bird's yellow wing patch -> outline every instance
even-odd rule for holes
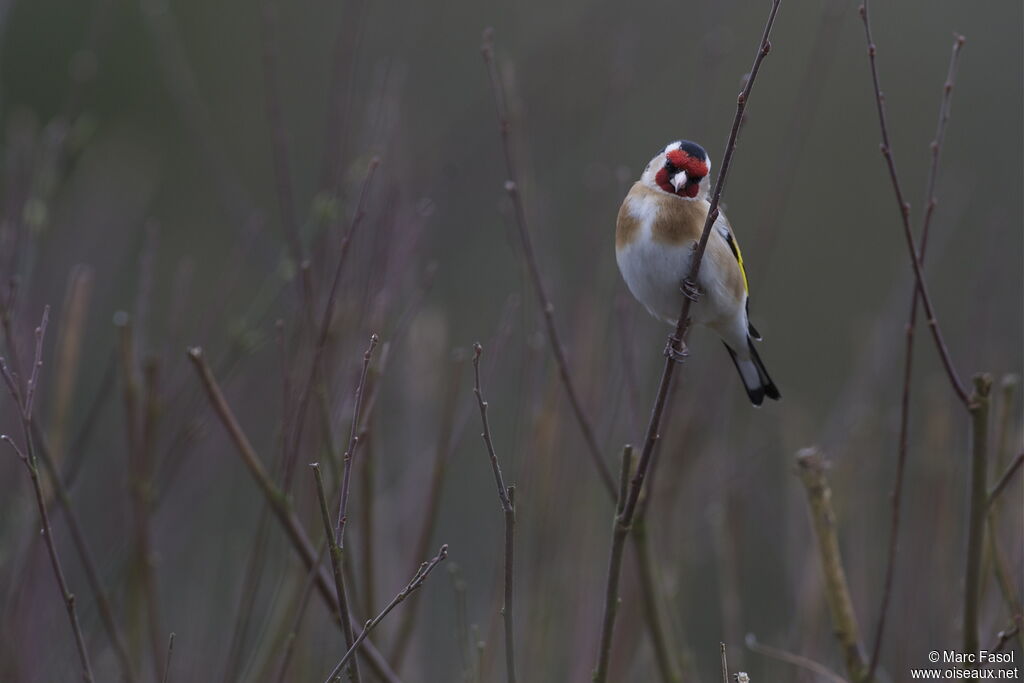
[[[749,296],[749,288],[742,255],[738,244],[730,230],[724,228],[721,232],[729,247],[736,259],[738,263],[743,280],[744,290]]]

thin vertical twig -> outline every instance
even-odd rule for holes
[[[342,552],[333,533],[333,525],[331,521],[321,472],[318,462],[310,465],[314,474],[317,497],[326,535],[338,602],[343,615],[351,614],[346,586],[344,577]],[[346,648],[351,649],[355,642],[355,636],[350,619],[344,619],[343,628]],[[352,659],[351,676],[353,681],[359,681],[360,677],[357,660]]]
[[[825,593],[833,625],[833,631],[842,651],[845,664],[851,680],[855,683],[866,681],[867,665],[863,655],[858,628],[840,551],[835,516],[831,501],[831,490],[825,475],[825,462],[815,448],[801,450],[797,455],[797,471],[806,491],[825,581]]]
[[[586,443],[588,453],[608,493],[613,496],[615,492],[614,478],[604,460],[591,422],[585,413],[570,372],[566,352],[554,320],[554,307],[546,291],[528,228],[525,209],[520,188],[521,184],[514,159],[510,137],[511,122],[508,114],[506,96],[499,70],[494,60],[493,29],[486,29],[483,36],[481,51],[487,70],[495,102],[507,175],[505,189],[512,201],[520,240],[533,288],[542,312],[548,339],[560,376],[576,420]]]
[[[173,654],[174,642],[176,635],[173,631],[172,633],[170,633],[165,660],[163,675],[161,679],[162,683],[168,683]]]
[[[974,388],[968,406],[972,421],[971,437],[971,461],[969,499],[968,536],[966,558],[963,616],[963,652],[977,652],[979,648],[978,619],[980,572],[985,526],[985,513],[988,506],[987,475],[989,396],[993,379],[988,375],[980,374],[973,377]]]
[[[969,406],[969,396],[953,364],[931,301],[918,252],[915,246],[910,220],[910,205],[905,200],[896,167],[888,130],[885,105],[885,98],[880,86],[876,58],[877,48],[872,37],[868,5],[868,1],[864,0],[859,9],[864,27],[869,63],[881,133],[881,152],[884,157],[900,212],[904,236],[911,260],[916,286],[935,345],[953,390],[965,407]]]
[[[305,417],[320,363],[326,349],[345,260],[352,240],[366,213],[365,204],[380,160],[375,156],[370,162],[360,192],[355,211],[347,231],[338,250],[338,258],[324,311],[321,320],[314,352],[307,378],[300,391],[296,416],[291,425],[291,442],[285,467],[284,481],[286,490],[289,488],[301,445]]]
[[[0,372],[11,396],[19,410],[25,445],[24,451],[7,435],[0,435],[0,440],[7,442],[29,472],[42,525],[42,530],[50,561],[74,636],[83,678],[87,683],[93,682],[93,677],[90,660],[82,631],[78,620],[75,595],[69,589],[53,536],[40,477],[32,430],[33,403],[42,363],[43,345],[49,314],[49,307],[45,306],[39,326],[35,329],[35,355],[29,379],[23,393],[4,360],[0,357]]]
[[[886,565],[881,602],[875,630],[869,667],[866,678],[871,679],[878,665],[891,595],[900,526],[900,515],[905,467],[909,445],[909,418],[914,342],[919,300],[918,289],[915,282],[911,295],[910,311],[905,330],[904,365],[903,370],[897,459],[895,478],[891,500],[890,526]],[[931,146],[931,160],[925,192],[925,208],[917,250],[918,259],[923,263],[927,246],[932,217],[937,201],[935,190],[943,141],[950,114],[953,89],[960,51],[966,39],[956,35],[940,102],[937,127]]]
[[[345,665],[353,656],[372,630],[399,604],[421,587],[434,568],[448,556],[448,545],[444,544],[436,556],[422,564],[408,584],[399,592],[377,616],[366,622],[363,629],[357,637],[355,642],[344,655],[325,680],[325,683],[330,683],[335,680],[339,673]]]
[[[109,637],[121,670],[121,676],[129,683],[134,683],[136,678],[128,648],[114,616],[114,611],[109,593],[104,586],[94,555],[88,543],[77,515],[72,507],[70,494],[66,485],[46,446],[45,438],[34,420],[32,426],[37,453],[52,483],[55,502],[64,512],[64,516],[75,548],[84,569],[86,578],[97,604],[100,620]]]
[[[618,490],[619,494],[613,528],[613,538],[604,597],[604,606],[597,664],[593,676],[594,683],[602,683],[607,680],[615,621],[619,604],[619,582],[621,574],[622,555],[629,530],[629,523],[624,517],[630,478],[633,467],[633,452],[631,446],[626,445],[623,451]]]
[[[474,368],[474,391],[482,422],[482,438],[486,446],[504,519],[504,603],[501,611],[503,617],[505,637],[506,670],[508,683],[515,683],[516,679],[514,635],[514,574],[515,522],[514,487],[505,485],[501,469],[493,443],[487,414],[488,404],[483,397],[480,379],[480,360],[483,349],[477,342],[474,346],[473,364]]]
[[[367,374],[374,350],[379,342],[379,338],[376,334],[372,334],[367,348],[363,355],[362,368],[355,391],[353,414],[349,440],[346,450],[343,456],[343,470],[334,540],[340,551],[344,549],[344,534],[347,522],[347,514],[352,468],[360,440],[360,415],[364,396]]]
[[[725,642],[720,642],[721,677],[722,683],[729,683],[728,666],[726,648]]]
[[[617,588],[613,589],[612,583],[617,582],[621,563],[622,543],[631,526],[659,434],[677,359],[683,355],[682,345],[689,327],[689,312],[696,296],[683,296],[683,302],[674,333],[670,338],[665,362],[637,466],[631,480],[628,495],[616,517],[609,568],[602,632],[595,683],[602,683],[607,678],[607,664],[614,626],[615,604],[617,600]],[[769,37],[782,0],[773,0],[754,61],[743,89],[737,98],[737,108],[723,158],[723,162],[712,193],[707,218],[692,257],[690,269],[684,281],[684,289],[695,292],[701,264],[711,230],[719,214],[719,204],[728,174],[745,108],[761,65],[771,48]],[[622,540],[617,540],[621,532]]]

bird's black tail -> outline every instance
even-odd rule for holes
[[[725,345],[739,373],[749,398],[753,405],[760,406],[765,396],[774,400],[779,400],[781,395],[768,373],[750,338],[747,338],[750,359],[739,359],[731,347],[727,343]]]

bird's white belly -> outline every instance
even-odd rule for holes
[[[695,242],[687,242],[680,245],[672,245],[653,241],[648,225],[642,225],[640,235],[629,244],[617,250],[617,262],[624,279],[633,296],[644,305],[652,315],[672,325],[676,324],[683,302],[681,283],[689,271]],[[704,259],[697,283],[702,294],[692,306],[690,314],[691,323],[714,326],[715,322],[731,316],[736,306],[723,281]]]

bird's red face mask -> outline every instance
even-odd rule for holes
[[[664,166],[655,174],[655,182],[665,191],[682,197],[695,198],[699,192],[701,182],[707,175],[709,170],[707,162],[680,149],[675,149],[667,152]]]

